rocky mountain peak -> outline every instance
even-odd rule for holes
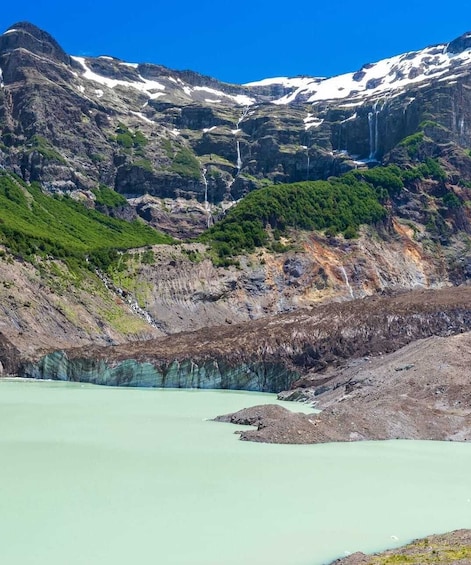
[[[52,36],[29,22],[19,22],[9,27],[4,34],[0,36],[0,53],[11,51],[18,49],[25,49],[36,55],[45,56],[56,61],[70,64],[70,58]]]
[[[464,51],[471,49],[471,32],[467,32],[454,40],[448,44],[447,49],[446,48],[447,53],[456,54],[461,53]]]

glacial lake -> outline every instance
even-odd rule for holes
[[[318,565],[357,550],[374,551],[403,544],[415,537],[471,526],[471,445],[455,443],[391,441],[309,446],[284,446],[239,442],[235,426],[205,420],[214,416],[256,404],[274,402],[274,395],[220,391],[125,389],[68,383],[0,380],[0,563],[15,565]]]

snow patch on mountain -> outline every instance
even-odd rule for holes
[[[204,99],[209,102],[221,102],[221,98],[231,99],[233,101],[237,104],[243,106],[250,106],[256,103],[256,100],[246,95],[233,95],[227,94],[222,91],[214,89],[209,87],[201,86],[195,86],[192,90],[196,92],[203,92],[211,95],[215,97],[214,100],[210,98]]]
[[[303,120],[305,125],[305,130],[307,131],[312,128],[316,128],[320,126],[323,122],[324,120],[316,117],[311,114],[307,114],[309,115]]]
[[[165,90],[165,86],[158,82],[145,79],[139,75],[139,81],[129,81],[105,77],[94,72],[87,66],[86,59],[82,57],[75,57],[71,57],[82,66],[85,72],[82,76],[84,78],[112,89],[118,86],[130,87],[145,93],[151,98],[155,96],[155,90]]]
[[[265,86],[280,85],[286,88],[302,88],[310,84],[314,81],[320,81],[324,80],[323,78],[303,77],[295,77],[291,78],[287,77],[279,77],[275,78],[269,78],[254,82],[250,82],[243,85],[248,87],[255,86]]]
[[[160,82],[147,79],[138,74],[138,80],[132,80],[109,78],[95,72],[88,66],[86,58],[74,56],[73,59],[81,65],[84,71],[81,77],[112,89],[118,86],[129,88],[133,88],[148,95],[150,99],[156,99],[164,95],[164,91],[166,91],[166,86]],[[185,94],[193,100],[204,100],[204,102],[211,104],[230,103],[245,107],[253,105],[257,102],[256,99],[244,94],[238,94],[236,95],[228,94],[220,90],[204,86],[192,86],[186,85],[182,80],[173,78],[169,76],[161,78],[165,81],[169,81],[172,83]],[[125,63],[120,61],[119,64],[138,69],[139,65],[134,63]],[[114,59],[107,56],[100,56],[99,59],[115,61]],[[171,89],[175,87],[167,85]],[[98,89],[94,92],[98,95]],[[205,97],[201,98],[204,93]]]
[[[396,56],[363,66],[359,71],[323,79],[315,78],[282,78],[265,79],[257,82],[247,83],[248,87],[278,85],[295,90],[279,98],[271,101],[276,105],[286,105],[298,101],[313,103],[331,100],[349,100],[351,106],[362,103],[366,98],[393,97],[400,94],[411,85],[423,86],[436,79],[446,80],[459,78],[463,73],[468,71],[471,64],[471,47],[458,53],[447,52],[448,43],[436,46],[429,47],[417,52],[412,52]]]

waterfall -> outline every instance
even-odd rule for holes
[[[354,295],[353,290],[350,284],[345,268],[342,266],[340,266],[340,269],[342,273],[344,278],[345,284],[349,292],[351,298],[354,299]]]
[[[3,90],[4,87],[3,72],[1,68],[0,69],[0,88],[2,88]]]
[[[249,107],[248,106],[243,109],[242,113],[237,122],[236,129],[234,133],[236,141],[237,153],[237,176],[239,175],[243,164],[241,156],[240,146],[240,142],[237,137],[240,130],[240,126],[242,122],[247,116],[249,111]]]
[[[379,115],[383,110],[386,104],[386,99],[378,109],[379,101],[376,101],[373,106],[371,111],[368,114],[369,136],[369,146],[370,152],[368,160],[371,161],[377,161],[376,157],[379,151]]]
[[[375,102],[372,109],[368,114],[369,136],[369,149],[370,147],[369,160],[374,162],[377,153],[379,141],[378,126],[378,113],[377,106],[378,102]]]
[[[148,311],[140,307],[136,299],[128,292],[118,287],[103,273],[96,268],[95,272],[108,290],[119,296],[122,300],[126,302],[132,311],[147,322],[151,327],[165,332],[162,327],[151,315]]]
[[[240,148],[240,141],[238,140],[236,141],[237,149],[237,166],[238,172],[237,170],[237,175],[239,175],[242,167],[242,162]]]
[[[464,138],[465,122],[465,118],[463,117],[462,116],[459,120],[459,127],[460,143],[463,144]]]
[[[245,106],[247,107],[244,107],[243,111],[237,123],[237,132],[240,128],[240,125],[244,119],[248,116],[249,108],[249,106]]]
[[[237,172],[231,183],[228,188],[229,195],[230,194],[232,187],[241,171],[243,164],[241,153],[240,142],[238,138],[238,135],[240,131],[240,126],[242,122],[248,115],[249,111],[249,106],[243,108],[243,110],[236,124],[236,130],[233,130],[234,137],[236,142],[237,158],[237,162],[236,164],[237,168]]]
[[[306,148],[307,161],[307,165],[306,180],[309,180],[310,164],[310,159],[309,150],[310,149]]]
[[[380,111],[377,110],[377,102],[374,107],[375,113],[375,148],[374,157],[375,159],[378,152],[379,146],[379,137],[378,122],[378,118]],[[383,108],[382,106],[381,111]]]
[[[205,209],[207,216],[207,225],[208,229],[211,226],[212,222],[212,216],[210,207],[208,199],[208,183],[206,175],[207,171],[207,169],[203,167],[201,172],[202,176],[202,180],[205,188],[204,195],[204,201]]]
[[[370,151],[369,156],[369,160],[372,160],[374,152],[374,147],[373,143],[374,135],[374,127],[373,112],[368,112],[369,137],[369,145]]]

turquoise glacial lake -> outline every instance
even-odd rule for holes
[[[0,380],[0,564],[18,565],[318,565],[357,550],[369,552],[401,545],[416,537],[471,526],[471,444],[397,441],[309,446],[283,446],[239,442],[234,425],[211,422],[209,418],[255,404],[274,402],[274,395],[221,391],[121,389],[71,383]]]

